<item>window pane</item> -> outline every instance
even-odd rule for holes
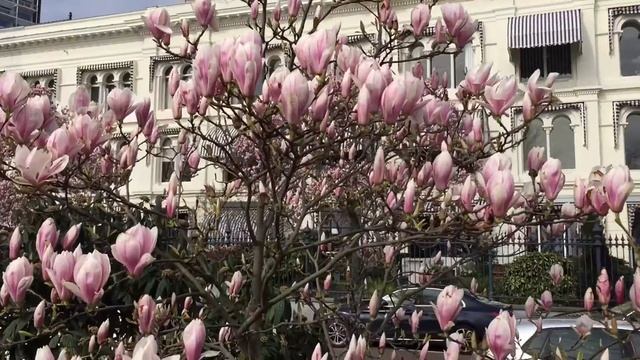
[[[629,358],[633,355],[622,346],[615,336],[611,335],[605,330],[601,328],[592,329],[591,333],[584,341],[580,341],[579,336],[573,328],[556,328],[552,329],[546,329],[535,335],[523,346],[523,350],[530,355],[537,354],[538,358],[553,358],[557,347],[568,355],[568,357],[573,359],[577,358],[578,353],[582,353],[584,359],[597,358],[600,351],[604,348],[608,348],[611,358],[618,359]],[[626,337],[626,334],[618,334],[622,338]],[[627,331],[619,330],[619,333],[628,333]]]
[[[640,169],[640,114],[632,114],[627,117],[627,124],[624,130],[625,154],[626,165],[631,169]]]
[[[192,74],[192,68],[189,64],[182,69],[182,80],[187,81],[191,78]]]
[[[468,69],[467,70],[465,52],[469,50],[466,47],[463,52],[459,54],[455,57],[454,64],[455,68],[454,69],[455,73],[454,82],[454,87],[458,85],[464,79]]]
[[[540,69],[544,73],[543,54],[543,48],[524,48],[520,50],[520,77],[523,79],[529,78],[536,69]]]
[[[111,92],[111,90],[115,89],[116,85],[115,82],[115,78],[113,74],[108,74],[105,79],[105,80],[107,95]]]
[[[100,90],[97,78],[95,75],[90,78],[90,86],[91,100],[95,102],[99,102],[99,98]]]
[[[553,120],[553,127],[550,134],[550,156],[560,160],[563,168],[570,169],[575,168],[575,160],[574,133],[571,127],[571,120],[564,116],[560,116]]]
[[[547,47],[547,73],[556,72],[562,75],[570,75],[572,71],[571,70],[571,44],[564,44],[566,45],[551,46]]]
[[[446,73],[449,80],[452,76],[451,65],[451,55],[447,54],[441,54],[431,58],[431,72],[430,76],[435,70],[441,78]]]
[[[637,24],[625,24],[623,27],[623,31],[620,40],[620,56],[621,76],[629,76],[640,75],[640,31]]]
[[[549,154],[546,148],[546,135],[544,129],[542,128],[543,124],[540,119],[534,119],[529,125],[528,131],[525,138],[523,142],[523,163],[526,171],[527,158],[529,151],[534,147],[538,146],[545,148],[545,154]]]

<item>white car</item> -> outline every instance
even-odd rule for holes
[[[517,328],[519,336],[514,359],[555,359],[556,349],[560,349],[569,359],[577,359],[580,352],[584,359],[599,359],[601,353],[605,348],[609,348],[609,359],[640,359],[640,334],[633,332],[633,327],[626,321],[617,321],[617,335],[613,335],[602,323],[595,321],[590,334],[583,341],[574,329],[576,318],[549,318],[543,320],[541,333],[536,333],[536,326],[526,319],[518,320]]]

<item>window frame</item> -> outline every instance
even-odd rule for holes
[[[105,104],[109,91],[110,85],[113,85],[114,90],[116,88],[122,89],[126,87],[124,80],[126,74],[129,74],[131,80],[129,88],[133,91],[135,78],[129,69],[121,68],[123,69],[114,69],[95,71],[85,71],[82,75],[81,85],[85,85],[89,90],[91,95],[92,88],[97,87],[98,91],[98,101],[95,103]],[[94,76],[96,79],[96,83],[94,84],[90,81]],[[109,77],[113,77],[113,83],[108,82]],[[92,95],[92,101],[95,101]]]
[[[456,61],[457,57],[461,57],[464,64],[465,70],[463,75],[460,76],[463,80],[467,72],[474,68],[475,52],[474,45],[468,42],[459,54],[451,53],[444,53],[436,56],[449,56],[449,67],[447,73],[449,84],[448,89],[454,89],[459,85],[456,81]],[[408,61],[406,60],[411,59],[416,55],[412,55],[418,46],[423,48],[421,55],[425,55],[433,51],[431,50],[426,50],[431,48],[432,39],[428,39],[425,41],[419,40],[402,50],[400,58],[403,60],[400,67],[403,72],[410,72],[412,67],[418,62],[416,61]],[[432,75],[432,57],[428,58],[420,59],[423,65],[424,71],[424,79],[426,79]],[[455,50],[455,46],[454,46],[447,49]]]
[[[158,183],[165,184],[169,182],[172,174],[176,171],[178,164],[178,159],[180,155],[179,146],[176,136],[165,136],[160,139],[160,143],[158,161],[158,168],[157,175]],[[180,172],[181,178],[181,182],[192,182],[194,175],[189,168],[185,159],[182,165],[182,172]],[[167,171],[167,176],[165,179],[165,164],[171,164],[171,171]],[[165,151],[170,149],[173,153],[171,159],[165,156]],[[170,146],[164,145],[169,141]]]
[[[636,108],[626,108],[628,109],[623,109],[620,115],[621,120],[620,125],[622,128],[621,134],[622,140],[622,145],[624,160],[624,164],[628,167],[626,156],[627,156],[626,145],[628,140],[627,137],[626,130],[629,123],[629,117],[636,115],[640,117],[640,109]],[[629,167],[629,170],[633,172],[636,171],[640,171],[640,167],[634,168]]]
[[[576,49],[574,44],[563,44],[569,48],[569,58],[571,73],[569,74],[560,74],[557,79],[562,80],[566,80],[573,79],[577,77],[576,55]],[[523,49],[517,49],[517,59],[515,59],[514,64],[517,69],[517,75],[521,82],[527,82],[530,76],[524,77],[522,73],[522,69]],[[540,77],[545,79],[548,73],[547,52],[548,45],[543,47],[541,47],[543,51],[542,57],[543,59],[543,67],[539,68],[541,73]]]
[[[156,96],[155,103],[158,104],[157,108],[161,111],[170,111],[172,107],[172,97],[169,92],[169,82],[171,71],[175,68],[177,68],[181,76],[181,81],[187,81],[193,77],[193,68],[191,64],[182,62],[172,61],[174,62],[165,62],[159,65],[155,73],[155,80],[154,82],[156,90],[155,92]],[[185,69],[190,68],[189,72],[185,74]]]
[[[576,129],[581,126],[579,116],[575,109],[569,109],[561,111],[551,111],[542,113],[536,118],[543,122],[542,128],[545,133],[545,157],[549,159],[551,152],[551,142],[550,135],[553,128],[553,123],[557,118],[566,117],[570,122],[570,127],[573,132],[574,150],[574,168],[565,168],[563,163],[563,170],[574,171],[577,167],[577,162],[578,156],[577,152]],[[524,174],[524,178],[529,178],[526,159],[529,152],[524,147],[524,141],[521,137],[522,141],[518,147],[520,155],[518,158],[522,160],[522,165],[520,171]],[[522,121],[522,117],[520,115],[520,121]],[[522,136],[522,132],[521,134],[518,136]]]
[[[613,27],[613,31],[611,31],[610,36],[614,34],[613,39],[610,50],[610,55],[614,55],[614,48],[617,53],[617,59],[619,75],[622,78],[636,77],[640,77],[640,73],[633,75],[623,75],[622,72],[621,54],[622,50],[622,43],[621,43],[624,27],[628,24],[634,22],[639,33],[640,33],[640,14],[629,13],[631,14],[624,14],[620,15],[615,18]]]

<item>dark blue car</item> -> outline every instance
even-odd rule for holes
[[[356,316],[354,309],[346,306],[339,309],[337,317],[328,326],[329,336],[333,345],[338,347],[347,345],[352,334],[359,334],[367,332],[373,335],[370,340],[377,340],[384,331],[387,340],[397,344],[408,343],[414,343],[428,336],[433,340],[443,340],[444,338],[436,318],[432,304],[436,303],[437,298],[442,289],[434,288],[404,288],[382,298],[381,307],[375,319],[371,319],[368,308],[368,303],[363,305]],[[462,302],[462,309],[452,330],[461,333],[468,343],[475,332],[476,339],[480,340],[484,337],[485,329],[501,310],[512,311],[510,306],[492,301],[472,294],[466,290]],[[423,312],[416,334],[411,334],[410,317],[415,310]],[[399,308],[403,309],[404,316],[397,328],[392,320],[393,310]]]

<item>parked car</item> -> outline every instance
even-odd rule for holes
[[[555,353],[557,348],[564,352],[569,360],[578,359],[578,354],[582,353],[582,359],[599,359],[602,349],[609,348],[609,359],[638,359],[640,355],[640,334],[633,332],[633,327],[626,321],[617,321],[617,336],[612,335],[600,322],[595,322],[590,334],[583,341],[574,329],[576,318],[548,318],[543,321],[543,328],[540,333],[536,333],[536,327],[529,321],[525,319],[518,320],[517,326],[519,338],[514,359],[538,359],[543,360],[556,358]]]
[[[381,307],[375,319],[371,320],[368,305],[362,306],[359,313],[355,314],[352,308],[345,307],[339,308],[337,312],[338,316],[328,326],[329,337],[333,346],[339,347],[347,345],[352,334],[358,334],[366,329],[375,335],[369,340],[376,340],[384,332],[387,340],[399,343],[413,342],[428,335],[434,340],[444,340],[432,305],[436,303],[437,297],[442,290],[437,288],[404,288],[382,298]],[[503,310],[511,311],[511,307],[504,304],[495,302],[476,296],[465,290],[461,312],[457,318],[453,330],[461,333],[468,342],[474,333],[477,339],[483,339],[486,328],[493,319]],[[411,334],[410,318],[414,310],[423,312],[416,334]],[[392,314],[387,316],[388,312],[398,308],[403,308],[404,316],[397,329],[392,321]]]

